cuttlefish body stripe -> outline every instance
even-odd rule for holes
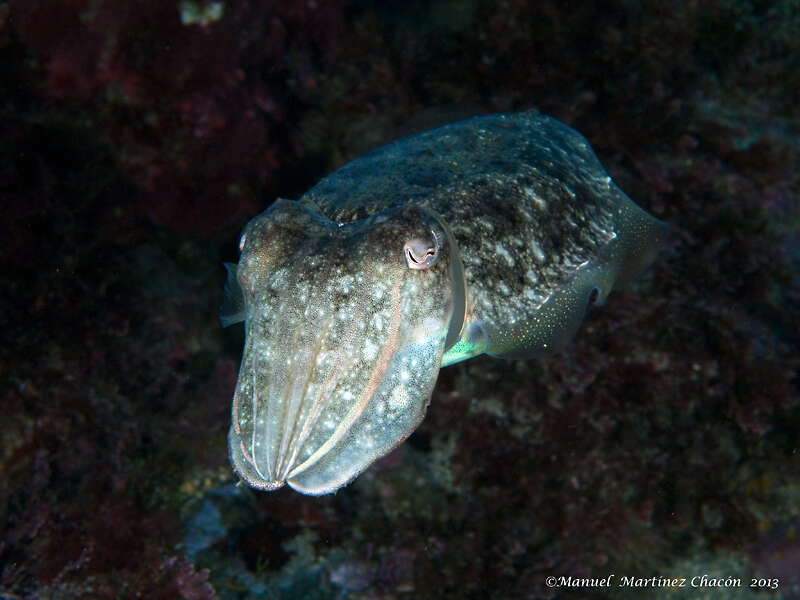
[[[239,265],[229,265],[222,322],[246,322],[244,351],[232,407],[229,450],[234,469],[246,483],[260,490],[274,490],[286,484],[305,494],[322,494],[336,491],[407,437],[422,421],[440,368],[484,353],[500,358],[530,358],[557,351],[575,334],[589,305],[602,304],[613,288],[623,284],[654,260],[666,227],[635,204],[612,182],[585,139],[571,128],[532,110],[517,114],[476,117],[398,140],[365,154],[327,176],[297,201],[279,199],[247,224],[241,238]]]

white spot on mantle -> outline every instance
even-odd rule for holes
[[[509,266],[514,266],[514,260],[510,254],[503,245],[502,243],[498,242],[495,247],[497,253],[505,259]]]
[[[545,254],[539,244],[534,240],[530,240],[530,247],[536,259],[540,262],[544,262],[546,257]]]
[[[535,204],[539,210],[546,210],[547,206],[545,201],[542,197],[535,193],[533,189],[529,187],[525,187],[524,192]]]

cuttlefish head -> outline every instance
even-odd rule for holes
[[[222,321],[245,320],[245,345],[233,402],[229,449],[234,470],[251,487],[270,491],[287,484],[300,492],[317,495],[332,492],[350,481],[369,465],[401,442],[421,423],[446,349],[458,338],[464,320],[464,279],[456,246],[444,223],[432,211],[417,205],[403,205],[352,223],[334,223],[296,202],[279,200],[247,225],[240,241],[241,256],[238,265],[229,269],[228,293],[241,310],[238,317],[231,311]]]

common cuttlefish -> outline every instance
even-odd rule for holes
[[[653,260],[666,226],[637,206],[611,181],[584,137],[564,124],[533,111],[475,117],[397,140],[359,157],[321,180],[297,201],[279,199],[247,224],[241,237],[239,265],[229,264],[222,324],[245,321],[245,345],[233,401],[228,451],[235,471],[246,484],[261,490],[275,490],[287,484],[301,493],[319,495],[334,492],[401,443],[423,420],[440,368],[484,353],[501,358],[528,358],[559,350],[575,334],[590,303],[602,303],[614,286],[625,282]]]

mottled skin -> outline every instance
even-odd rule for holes
[[[612,183],[584,138],[558,121],[533,112],[477,117],[396,141],[352,161],[318,183],[297,202],[280,200],[248,224],[242,237],[242,255],[237,269],[231,271],[227,322],[246,320],[245,348],[233,404],[230,452],[235,470],[251,487],[273,490],[287,483],[303,493],[322,494],[336,490],[407,437],[421,421],[440,367],[483,353],[505,357],[528,357],[558,349],[575,334],[590,301],[602,302],[617,281],[629,279],[653,258],[665,226],[640,209]]]

